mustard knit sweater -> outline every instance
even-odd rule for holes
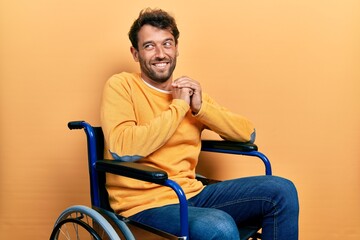
[[[124,72],[113,76],[105,84],[101,109],[101,122],[105,138],[105,158],[123,161],[134,161],[166,171],[170,179],[176,181],[183,189],[188,199],[198,194],[203,188],[203,184],[195,179],[195,171],[201,146],[201,133],[205,128],[217,132],[223,139],[246,142],[254,140],[255,132],[252,123],[242,116],[232,113],[220,106],[206,94],[202,94],[203,101],[201,109],[196,116],[192,115],[189,105],[183,100],[173,99],[171,94],[149,86],[141,79],[140,74],[128,73]],[[177,196],[170,188],[158,185],[111,174],[107,174],[107,181],[106,185],[109,196],[110,205],[116,212],[124,216],[130,216],[146,209],[177,203]]]

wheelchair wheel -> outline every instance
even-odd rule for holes
[[[60,215],[56,222],[50,238],[50,240],[79,240],[88,239],[101,240],[105,239],[112,240],[121,240],[114,229],[110,224],[101,214],[94,210],[88,207],[84,206],[72,206],[63,211]]]

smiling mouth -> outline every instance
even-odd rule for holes
[[[152,64],[154,66],[159,69],[163,69],[166,68],[169,63],[165,62],[161,62]]]

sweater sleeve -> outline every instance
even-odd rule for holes
[[[151,107],[144,102],[140,104],[137,102],[138,106],[134,106],[134,93],[127,81],[121,81],[115,77],[111,77],[105,85],[103,93],[103,97],[101,109],[101,122],[104,134],[106,145],[105,150],[110,152],[114,159],[124,161],[134,161],[147,156],[163,146],[166,142],[174,133],[189,109],[188,105],[184,100],[174,99],[166,110],[162,111],[159,115],[149,119],[149,121],[140,123],[135,109],[143,109],[145,113],[147,108]]]
[[[256,136],[255,129],[253,125],[249,120],[242,116],[231,112],[217,103],[211,98],[207,95],[203,93],[203,101],[202,106],[199,112],[195,117],[201,122],[209,129],[217,133],[224,139],[232,141],[247,142],[254,142]]]

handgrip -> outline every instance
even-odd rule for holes
[[[80,129],[84,128],[84,123],[86,122],[82,121],[72,121],[68,123],[68,128],[71,130],[76,129]]]

